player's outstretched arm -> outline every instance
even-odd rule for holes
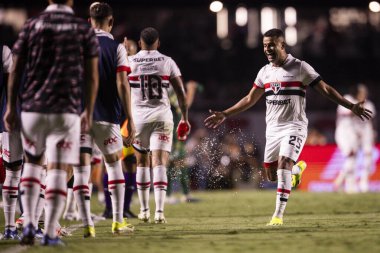
[[[343,106],[352,111],[352,112],[363,120],[367,120],[372,118],[372,112],[368,109],[364,108],[364,102],[366,101],[361,101],[355,104],[352,103],[346,99],[337,91],[332,87],[323,81],[322,80],[314,86],[312,87],[315,89],[321,94],[326,97],[338,104]]]
[[[204,122],[206,127],[211,128],[216,128],[224,122],[226,118],[230,116],[235,115],[248,109],[254,105],[260,98],[264,93],[265,89],[259,88],[255,86],[250,91],[248,95],[243,98],[237,103],[233,106],[221,112],[217,111],[209,110],[209,111],[212,115],[207,118],[206,118]]]

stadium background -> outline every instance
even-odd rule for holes
[[[295,56],[308,62],[321,74],[325,81],[343,93],[347,93],[352,85],[362,82],[368,85],[370,92],[370,99],[380,109],[378,99],[380,79],[378,72],[380,64],[380,14],[369,10],[367,0],[330,0],[308,1],[304,0],[284,1],[234,1],[223,1],[225,10],[228,10],[228,33],[217,36],[217,14],[209,10],[210,1],[202,0],[165,0],[159,1],[149,0],[108,0],[114,9],[115,23],[113,34],[120,42],[124,36],[137,41],[139,33],[144,27],[153,26],[159,30],[162,41],[160,51],[172,57],[178,63],[185,81],[192,79],[204,84],[204,91],[196,96],[190,115],[193,127],[191,139],[195,148],[192,153],[207,153],[203,164],[191,162],[195,160],[202,161],[190,155],[185,164],[193,167],[193,188],[271,187],[271,184],[260,184],[260,168],[250,172],[246,167],[253,164],[260,167],[265,139],[265,104],[262,99],[257,106],[247,112],[229,120],[222,130],[205,132],[202,122],[209,108],[222,109],[233,104],[248,92],[258,71],[267,61],[262,51],[261,40],[262,10],[270,11],[278,17],[273,21],[277,27],[284,29],[290,26],[297,31],[297,40],[287,50]],[[342,163],[342,158],[334,143],[335,116],[336,105],[320,96],[311,89],[307,91],[307,110],[310,131],[314,137],[305,148],[303,155],[310,165],[302,189],[317,191],[332,191],[331,181]],[[11,47],[17,38],[17,32],[28,17],[36,14],[45,8],[46,2],[42,0],[2,0],[0,4],[0,42]],[[371,186],[371,190],[380,192],[380,172],[379,147],[374,151],[375,157]],[[248,25],[238,26],[235,21],[235,12],[238,7],[246,7],[248,12]],[[88,17],[87,8],[92,1],[76,0],[74,9],[79,16]],[[289,7],[293,7],[297,14],[296,23],[290,24],[285,19],[285,10]],[[255,142],[255,149],[250,153],[244,148],[245,142]],[[226,144],[224,148],[217,148],[222,144]],[[379,122],[379,116],[374,121]]]

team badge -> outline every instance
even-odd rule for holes
[[[274,94],[277,94],[281,89],[281,83],[276,82],[272,82],[271,84],[270,82],[271,89],[273,90]]]

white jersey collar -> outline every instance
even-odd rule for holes
[[[113,35],[103,30],[96,28],[95,29],[95,34],[98,36],[105,36],[113,40],[114,39]]]
[[[45,12],[58,12],[56,11],[63,12],[73,14],[74,14],[74,12],[72,8],[66,5],[62,4],[50,4],[45,10]]]

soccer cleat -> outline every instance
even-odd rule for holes
[[[84,238],[95,238],[95,234],[96,235],[94,226],[85,226],[84,229]]]
[[[151,222],[150,221],[150,212],[148,208],[147,210],[141,211],[140,212],[138,215],[138,219],[144,222],[145,223]]]
[[[54,238],[50,238],[48,235],[44,235],[44,236],[41,241],[41,245],[44,246],[66,246],[64,242],[58,237]]]
[[[297,187],[301,182],[302,175],[305,170],[307,166],[306,162],[301,160],[302,161],[300,161],[295,165],[299,167],[300,171],[300,173],[295,175],[292,175],[292,188]]]
[[[283,219],[281,218],[276,217],[272,217],[272,218],[269,223],[265,224],[268,226],[282,226],[283,224]]]
[[[162,224],[167,223],[166,218],[165,220],[164,213],[162,212],[157,212],[156,211],[154,220],[156,224]]]
[[[4,234],[2,237],[2,240],[21,240],[21,238],[18,234],[17,230],[11,230],[10,228],[6,228],[8,229],[5,229]]]
[[[22,214],[17,220],[16,218],[16,227],[18,230],[22,230],[23,228],[23,226],[24,218]]]
[[[134,226],[131,224],[127,223],[126,219],[123,219],[123,222],[113,222],[112,225],[112,233],[115,234],[132,233],[134,230]]]
[[[25,227],[23,229],[23,234],[20,243],[22,245],[34,245],[35,236],[36,232],[36,230],[32,223],[30,223]]]

